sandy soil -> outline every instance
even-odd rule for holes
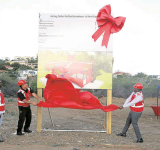
[[[109,135],[105,133],[106,129],[104,128],[105,122],[105,113],[101,110],[82,110],[68,109],[62,108],[50,109],[52,117],[54,123],[54,127],[52,124],[49,116],[48,109],[44,108],[42,110],[42,132],[37,134],[36,129],[36,121],[37,107],[32,106],[32,123],[30,129],[34,130],[31,134],[26,134],[23,136],[18,136],[14,134],[16,132],[18,117],[18,112],[17,103],[15,97],[13,102],[8,102],[8,100],[12,98],[6,98],[6,108],[7,112],[5,113],[2,126],[0,127],[0,131],[6,140],[2,143],[0,143],[0,150],[15,150],[23,148],[23,150],[48,150],[52,149],[57,150],[90,150],[88,149],[96,150],[100,150],[104,149],[111,150],[113,149],[122,150],[134,149],[139,150],[156,150],[160,149],[160,117],[158,121],[150,107],[152,105],[156,105],[156,98],[149,98],[145,99],[145,108],[142,116],[139,121],[139,126],[145,143],[139,144],[133,142],[137,139],[136,138],[132,125],[130,127],[126,138],[122,137],[117,137],[116,134],[121,132],[124,125],[129,112],[129,108],[112,112],[112,134]],[[126,99],[113,98],[113,103],[119,106],[123,104]],[[81,131],[77,132],[55,131],[58,130],[79,130],[98,131],[102,132],[85,132]],[[99,99],[104,106],[106,102],[106,97]],[[37,101],[36,100],[32,98],[33,101]]]

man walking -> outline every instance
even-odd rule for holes
[[[143,86],[141,83],[138,83],[133,86],[134,90],[134,91],[125,102],[124,105],[119,107],[119,109],[122,109],[126,107],[130,107],[131,110],[126,121],[126,123],[122,131],[122,133],[118,134],[117,135],[117,136],[121,136],[126,137],[126,132],[127,132],[130,125],[132,123],[137,139],[136,143],[143,143],[143,139],[142,139],[138,124],[137,125],[139,118],[140,118],[143,111],[144,105],[144,100],[142,92]]]
[[[0,126],[1,126],[3,118],[3,115],[5,111],[5,102],[3,94],[1,90],[0,91]],[[4,139],[0,133],[0,142],[4,142]],[[1,87],[1,80],[0,82],[0,89]]]
[[[34,106],[38,105],[34,102],[31,102],[30,99],[31,95],[40,100],[41,101],[31,88],[29,88],[26,82],[27,81],[21,80],[18,81],[18,86],[20,86],[20,88],[18,92],[17,93],[18,97],[18,101],[19,115],[18,127],[17,131],[17,135],[25,135],[22,132],[22,130],[24,122],[25,120],[24,131],[25,132],[29,133],[33,132],[29,129],[31,122],[32,115],[31,113],[30,104],[32,104]]]

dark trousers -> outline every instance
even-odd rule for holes
[[[32,115],[31,111],[30,106],[26,107],[20,106],[18,107],[19,109],[19,116],[18,127],[17,132],[21,132],[23,127],[24,122],[25,122],[24,129],[24,130],[29,128],[31,123]]]
[[[122,133],[126,133],[127,132],[130,125],[131,124],[132,124],[137,138],[138,140],[142,138],[141,135],[138,124],[138,121],[142,114],[142,112],[136,112],[130,111],[130,112],[126,121],[126,123],[123,129]]]

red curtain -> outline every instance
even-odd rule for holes
[[[77,109],[101,109],[106,112],[117,110],[119,107],[113,104],[112,104],[108,106],[102,106],[98,99],[93,95],[89,92],[80,92],[80,90],[79,89],[75,89],[71,82],[66,79],[62,78],[57,78],[55,75],[51,74],[47,74],[49,75],[46,75],[47,81],[46,87],[45,87],[43,95],[45,100],[45,102],[42,101],[36,105],[40,107],[54,108],[59,107]]]

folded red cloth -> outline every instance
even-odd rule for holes
[[[102,106],[98,99],[93,95],[89,92],[80,92],[80,90],[79,89],[75,89],[71,82],[66,79],[62,78],[58,78],[54,75],[52,74],[45,75],[47,76],[45,77],[48,78],[46,86],[44,90],[43,97],[44,95],[45,102],[42,101],[36,105],[40,107],[54,108],[59,107],[77,109],[101,109],[106,112],[117,110],[119,107],[113,104],[106,106]]]

